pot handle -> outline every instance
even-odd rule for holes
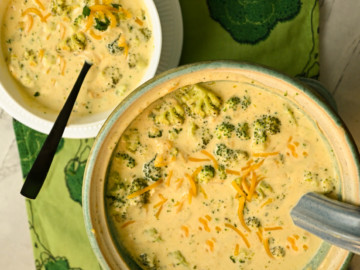
[[[338,111],[336,103],[333,97],[330,92],[326,89],[322,83],[317,80],[309,78],[301,77],[298,78],[298,79],[309,87],[314,91],[316,95],[328,104],[329,104],[331,108],[335,110],[336,112]]]
[[[308,231],[330,243],[355,253],[360,254],[360,207],[331,199],[321,194],[311,192],[302,196],[301,198],[292,210],[290,214],[295,225]]]

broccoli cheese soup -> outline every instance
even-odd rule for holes
[[[246,82],[213,81],[186,86],[176,90],[153,103],[130,124],[122,135],[114,151],[108,168],[105,197],[108,219],[117,239],[142,269],[304,269],[322,244],[322,240],[295,226],[290,218],[290,210],[304,193],[311,191],[334,195],[339,192],[339,178],[337,166],[332,152],[316,124],[286,98]]]
[[[132,90],[139,85],[145,73],[154,48],[151,22],[146,8],[142,0],[125,1],[121,0],[53,0],[49,1],[37,0],[10,0],[1,27],[4,54],[11,74],[20,82],[28,96],[52,111],[59,111],[73,86],[85,60],[90,61],[93,65],[83,84],[74,108],[74,114],[85,115],[111,110]]]

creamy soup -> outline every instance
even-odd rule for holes
[[[11,74],[20,82],[28,95],[41,104],[53,111],[59,111],[62,107],[75,82],[85,60],[94,63],[85,80],[73,111],[79,115],[83,115],[100,112],[112,109],[132,90],[139,84],[144,75],[154,48],[151,23],[146,8],[141,0],[126,1],[122,0],[53,0],[49,1],[39,0],[10,0],[1,27],[4,54]]]
[[[311,191],[334,195],[339,192],[339,178],[334,156],[316,124],[287,99],[251,84],[227,81],[216,81],[192,85],[178,89],[152,104],[131,123],[121,137],[113,154],[108,170],[105,199],[110,223],[116,233],[116,237],[142,269],[303,269],[316,253],[322,243],[321,239],[295,226],[290,218],[290,211],[302,194]]]

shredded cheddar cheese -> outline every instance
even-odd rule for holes
[[[201,150],[200,152],[205,155],[211,159],[214,165],[214,168],[217,169],[218,169],[218,165],[217,161],[213,155],[207,151],[205,150]]]
[[[161,179],[157,181],[153,184],[146,187],[131,194],[127,196],[127,199],[131,199],[141,195],[142,194],[152,189],[153,189],[158,186],[162,183],[162,180]]]
[[[245,236],[239,229],[235,227],[231,224],[227,223],[225,223],[225,227],[231,228],[233,230],[241,237],[248,249],[249,247],[250,249],[250,244],[246,237]]]

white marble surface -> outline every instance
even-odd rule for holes
[[[320,31],[321,39],[320,45],[321,81],[334,95],[338,105],[340,114],[353,135],[358,146],[360,146],[360,46],[360,14],[360,0],[320,0],[321,18]],[[19,193],[22,184],[21,170],[10,116],[0,109],[0,226],[0,269],[35,269],[24,201]],[[360,256],[354,256],[350,266],[350,270],[360,270]]]

